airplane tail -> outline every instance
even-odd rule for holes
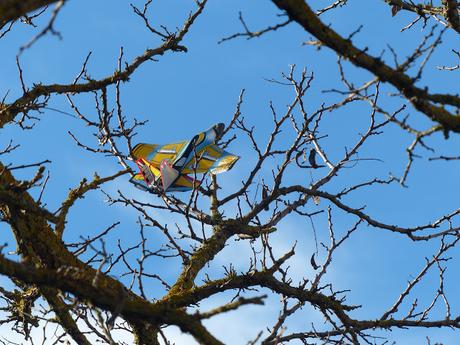
[[[141,158],[136,161],[140,171],[139,175],[140,173],[148,187],[149,186],[155,185],[154,184],[157,179],[157,175],[156,177],[153,170],[152,172],[152,167],[145,159]]]
[[[165,191],[176,181],[179,176],[179,172],[170,165],[170,163],[165,160],[161,162],[160,167],[161,176],[163,188],[164,192]]]

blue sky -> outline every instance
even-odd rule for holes
[[[243,39],[217,44],[220,39],[242,29],[238,21],[238,11],[242,11],[250,28],[256,30],[277,21],[277,11],[270,1],[211,1],[183,43],[188,49],[188,53],[168,53],[141,67],[121,89],[125,116],[150,121],[138,131],[136,139],[141,142],[164,143],[185,139],[217,122],[227,122],[231,119],[241,88],[247,90],[242,110],[247,121],[256,127],[256,137],[263,142],[271,129],[270,100],[281,113],[292,98],[292,91],[286,87],[267,82],[266,79],[278,79],[294,64],[298,75],[304,67],[316,77],[305,99],[308,110],[313,111],[323,102],[331,103],[338,97],[321,92],[325,89],[341,88],[335,54],[324,48],[319,51],[301,43],[313,39],[295,24],[252,41]],[[130,61],[148,47],[155,47],[159,42],[133,13],[128,2],[68,1],[55,24],[64,40],[47,35],[21,56],[25,82],[29,87],[34,83],[70,83],[78,73],[88,52],[93,51],[87,68],[94,79],[111,74],[116,67],[119,50],[123,45],[126,61]],[[366,318],[377,317],[390,307],[409,280],[423,267],[425,259],[436,251],[439,243],[414,243],[399,235],[362,226],[339,251],[327,279],[338,289],[350,289],[347,302],[366,305],[353,316]],[[50,158],[50,178],[44,199],[51,210],[57,209],[67,194],[84,177],[90,178],[95,171],[102,177],[119,170],[115,159],[96,155],[77,148],[67,132],[71,131],[87,144],[95,146],[96,142],[89,129],[76,119],[46,109],[33,129],[25,132],[11,125],[3,130],[0,145],[6,145],[11,138],[22,146],[5,160],[28,164]],[[405,189],[398,185],[364,190],[344,200],[355,207],[367,205],[366,210],[379,220],[411,226],[432,221],[458,207],[459,163],[427,162],[427,152],[422,152],[426,158],[416,160]],[[427,30],[416,24],[415,29],[399,32],[414,16],[401,12],[393,18],[384,1],[350,1],[348,5],[321,17],[343,36],[351,33],[362,23],[365,28],[352,39],[357,46],[366,47],[376,56],[390,44],[404,58],[416,47]],[[96,192],[79,201],[71,214],[65,237],[70,241],[99,232],[114,221],[122,223],[106,241],[113,250],[119,238],[125,248],[138,241],[135,211],[120,207],[109,207],[101,193]],[[376,177],[401,176],[407,160],[405,149],[413,139],[396,127],[388,126],[383,135],[372,138],[360,155],[383,160],[363,162],[353,169],[346,169],[326,190],[335,192],[347,185]],[[269,300],[268,307],[248,307],[208,322],[211,329],[223,341],[243,343],[276,321],[278,302],[275,296]],[[327,115],[321,130],[329,135],[325,144],[332,159],[338,159],[368,126],[369,108],[361,105],[352,105]],[[310,224],[293,215],[282,222],[272,238],[280,255],[297,240],[297,254],[292,264],[293,278],[313,273],[308,261],[315,248]],[[36,31],[18,24],[0,43],[2,54],[0,68],[0,97],[9,90],[8,100],[12,101],[22,93],[14,60],[18,47],[29,41]],[[435,53],[426,70],[420,86],[430,85],[431,92],[458,92],[458,70],[451,73],[437,70],[435,66],[457,64],[449,50],[458,46],[460,41],[454,34],[446,33],[444,46]],[[219,177],[223,186],[222,195],[230,193],[247,174],[256,157],[250,150],[248,140],[241,136],[228,149],[242,157],[233,170]],[[151,12],[152,23],[165,25],[173,29],[182,23],[194,1],[171,0],[154,3]],[[229,246],[215,258],[208,272],[217,278],[223,275],[222,266],[231,262],[242,272],[249,263],[241,253],[250,253],[248,245],[241,241],[231,241]],[[399,344],[418,344],[428,336],[444,344],[458,344],[460,337],[448,329],[417,331],[393,331],[388,337]],[[458,252],[455,248],[447,273],[446,292],[455,313],[460,307],[455,281],[459,273]],[[439,134],[427,141],[438,149],[438,154],[458,155],[459,137],[453,134],[447,141]],[[123,177],[103,188],[114,195],[118,190],[149,202],[155,197],[136,190]],[[429,304],[438,283],[437,271],[433,271],[415,292],[421,303]],[[306,308],[289,322],[289,333],[320,320],[316,311]],[[180,268],[173,259],[168,264],[152,260],[152,271],[164,274],[171,283]],[[405,101],[387,95],[395,89],[382,85],[382,104],[392,112]],[[353,219],[336,210],[333,214],[337,232],[342,235],[353,223]],[[357,85],[370,79],[371,75],[344,63],[348,75]],[[74,98],[79,107],[91,116],[95,116],[93,100],[88,95]],[[410,116],[410,123],[425,128],[430,123],[409,106],[404,112]],[[319,239],[327,240],[327,218],[322,216],[314,219]],[[70,111],[65,98],[57,95],[50,103],[50,107]],[[159,233],[149,233],[149,243],[154,248],[164,240]],[[160,284],[151,283],[150,297],[160,297],[164,292]],[[225,300],[226,295],[204,302],[203,310]],[[235,337],[235,329],[253,321],[255,326]],[[175,224],[169,214],[154,214],[163,223]],[[310,176],[293,173],[290,178],[309,182]],[[15,244],[2,224],[4,235],[13,250]],[[190,343],[172,330],[179,344]],[[17,172],[19,177],[31,177],[32,171]],[[313,179],[325,172],[313,171]],[[115,90],[108,88],[113,101]]]

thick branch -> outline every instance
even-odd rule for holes
[[[443,107],[445,105],[451,105],[460,109],[460,97],[448,94],[430,94],[427,90],[416,87],[412,78],[405,74],[386,65],[380,58],[376,58],[366,53],[366,50],[362,50],[355,47],[350,40],[345,39],[328,26],[324,24],[303,0],[272,0],[279,8],[286,11],[290,18],[295,21],[325,45],[332,49],[338,54],[348,59],[355,65],[365,69],[377,76],[382,81],[388,82],[398,89],[414,106],[416,109],[425,114],[432,120],[441,124],[445,129],[460,133],[460,117],[452,114]],[[432,103],[438,103],[438,106]]]
[[[12,261],[0,254],[0,273],[10,277],[14,277],[26,283],[52,287],[74,294],[81,299],[85,299],[91,301],[94,305],[129,318],[143,319],[154,324],[162,323],[166,323],[178,325],[184,331],[191,334],[204,344],[221,344],[218,340],[213,337],[201,324],[198,319],[186,314],[185,312],[171,309],[165,304],[152,304],[140,298],[123,297],[123,293],[130,294],[125,290],[119,291],[110,284],[109,279],[104,278],[98,279],[87,275],[85,270],[74,267],[63,267],[57,270],[53,270],[44,268],[37,268]]]
[[[125,174],[131,170],[125,169],[107,177],[101,178],[95,174],[94,180],[88,183],[86,179],[83,179],[78,187],[70,191],[68,197],[62,204],[55,228],[56,235],[60,238],[62,238],[65,226],[67,215],[70,209],[78,198],[83,198],[88,191],[96,189],[103,184]]]
[[[19,1],[15,0],[0,0],[0,26],[12,20],[16,20],[30,12],[58,1],[56,0],[23,0]]]
[[[445,7],[446,17],[449,23],[453,29],[459,33],[460,33],[460,25],[459,14],[458,5],[459,7],[457,0],[443,0],[443,3]]]

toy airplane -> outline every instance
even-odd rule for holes
[[[224,151],[215,144],[216,140],[222,136],[224,129],[224,124],[220,123],[207,130],[196,135],[190,140],[177,143],[162,145],[141,143],[136,145],[132,151],[132,155],[136,160],[140,172],[133,177],[131,181],[142,190],[185,191],[191,190],[195,187],[199,186],[200,182],[189,175],[195,176],[196,174],[209,173],[215,174],[227,171],[233,167],[239,157]]]

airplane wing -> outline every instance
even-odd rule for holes
[[[158,168],[159,168],[162,161],[166,159],[170,161],[174,169],[181,171],[195,155],[196,152],[201,152],[209,146],[214,144],[216,140],[222,133],[224,128],[224,124],[219,123],[207,130],[196,135],[190,140],[163,145],[141,143],[136,145],[132,150],[132,154],[137,161],[141,157]]]
[[[132,154],[136,160],[140,158],[144,159],[151,164],[159,168],[162,161],[166,159],[172,162],[175,160],[178,154],[189,141],[182,141],[182,142],[163,145],[141,143],[136,145],[132,150]]]
[[[193,179],[188,176],[184,175],[180,175],[178,179],[168,188],[168,191],[189,191],[193,189],[194,185],[197,187],[200,185],[200,181],[196,180]]]
[[[132,150],[131,155],[137,160],[141,158],[146,158],[152,151],[156,149],[159,145],[154,144],[138,143]]]
[[[239,157],[228,152],[223,150],[216,145],[213,144],[208,146],[197,152],[184,168],[182,173],[187,174],[203,173],[208,172],[216,174],[230,170],[239,158]]]

